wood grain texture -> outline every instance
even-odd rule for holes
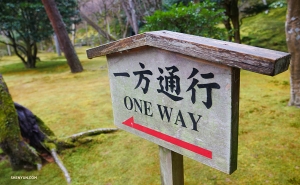
[[[164,185],[184,185],[184,174],[183,157],[182,155],[172,151],[168,149],[161,146],[159,146],[160,163],[161,179],[161,184]]]
[[[230,175],[231,174],[237,169],[238,153],[238,138],[239,118],[239,105],[240,85],[240,69],[236,68],[231,68],[232,72],[231,85],[232,85],[231,92],[232,96],[231,97],[231,108],[232,106],[231,115],[231,132],[230,143],[231,141],[230,147],[231,145],[230,163],[228,171]]]
[[[239,84],[239,73],[240,69],[214,63],[177,53],[148,46],[144,46],[121,53],[115,53],[107,55],[114,121],[117,127],[163,147],[228,174],[232,173],[237,169],[238,126]],[[165,84],[167,77],[162,82],[157,77],[170,76],[168,69],[170,66],[174,66],[178,71],[174,74],[177,78],[180,88],[180,93],[175,95],[183,99],[176,101],[164,93],[159,92]],[[149,81],[148,91],[143,93],[147,83],[142,82],[140,87],[136,88],[139,78],[133,73],[142,70],[141,62],[144,64],[144,70],[150,71],[152,75],[144,75]],[[217,89],[210,88],[212,93],[207,93],[207,89],[200,89],[195,86],[194,99],[193,94],[190,89],[192,84],[196,80],[200,84],[215,84],[221,87]],[[211,94],[211,105],[209,109],[204,102],[208,100],[208,94]],[[209,74],[213,74],[212,78],[203,78],[200,74]],[[119,76],[119,74],[127,74],[128,76]],[[196,75],[195,70],[198,71]]]
[[[144,46],[149,46],[175,52],[213,62],[254,72],[267,75],[273,76],[287,70],[289,66],[290,57],[289,53],[282,52],[266,49],[240,44],[207,38],[191,35],[168,31],[155,31],[153,32],[148,32],[123,39],[103,45],[87,50],[87,55],[89,59],[119,52],[125,52],[125,51]]]

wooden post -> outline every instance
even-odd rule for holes
[[[182,155],[172,151],[168,149],[161,146],[159,146],[160,163],[161,179],[161,184],[164,185],[183,185],[184,183],[184,176],[183,161],[183,157]]]

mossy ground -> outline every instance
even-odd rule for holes
[[[185,185],[222,184],[300,184],[300,109],[287,106],[289,98],[289,73],[285,72],[275,77],[266,76],[245,71],[241,71],[240,114],[238,162],[238,169],[231,176],[184,157]],[[90,60],[86,59],[85,48],[80,48],[78,53],[85,69],[82,73],[74,74],[70,73],[64,58],[47,53],[41,53],[40,57],[42,61],[38,63],[38,68],[32,70],[24,69],[16,57],[5,57],[0,60],[0,70],[4,77],[15,101],[27,107],[40,117],[55,133],[58,137],[62,137],[79,132],[100,127],[114,127],[108,78],[105,58],[101,57]],[[123,185],[160,184],[160,174],[159,167],[158,146],[145,140],[124,131],[119,131],[114,133],[95,136],[93,141],[72,149],[64,150],[60,155],[72,178],[72,185]],[[0,184],[26,185],[33,184],[59,185],[66,183],[62,173],[56,165],[52,163],[43,167],[41,171],[12,171],[7,161],[0,161]],[[37,176],[38,180],[11,180],[11,176],[33,176]],[[243,26],[247,26],[245,18]],[[248,26],[247,30],[251,30]]]
[[[279,8],[275,9],[270,9],[268,14],[262,13],[255,16],[242,19],[241,32],[241,37],[243,44],[246,44],[264,48],[272,49],[280,51],[287,51],[286,41],[285,36],[285,28],[284,30],[285,22],[286,8]]]

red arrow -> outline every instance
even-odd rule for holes
[[[173,137],[157,131],[143,126],[134,122],[134,118],[132,117],[127,120],[124,121],[123,124],[128,126],[132,128],[140,131],[155,137],[165,141],[173,144],[191,151],[195,153],[199,154],[208,158],[212,159],[212,152],[208,150],[197,146],[186,142]]]

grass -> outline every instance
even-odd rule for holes
[[[220,184],[300,184],[300,109],[287,106],[289,98],[289,73],[285,72],[275,77],[266,76],[246,71],[241,71],[240,112],[238,162],[238,170],[231,175],[225,174],[188,158],[184,158],[185,185]],[[25,69],[16,57],[3,57],[0,61],[0,71],[3,75],[9,87],[13,100],[27,107],[44,120],[47,125],[60,137],[90,129],[102,127],[114,127],[108,77],[105,57],[100,57],[89,61],[86,57],[84,47],[76,50],[86,71],[76,74],[71,74],[64,58],[47,53],[39,53],[40,61],[37,69]],[[60,155],[72,178],[72,185],[121,185],[160,184],[160,174],[159,167],[158,146],[145,140],[124,131],[92,137],[94,141],[83,144],[76,148],[65,150]],[[0,184],[28,185],[33,184],[40,184],[55,185],[66,184],[63,175],[56,165],[51,163],[44,166],[41,171],[12,171],[7,160],[0,161]],[[11,176],[37,176],[38,180],[11,180]],[[244,30],[247,24],[245,18]]]
[[[241,31],[242,35],[241,40],[242,38],[242,43],[259,47],[277,50],[280,51],[287,51],[285,35],[285,22],[286,8],[279,8],[275,9],[270,9],[269,14],[261,13],[255,16],[242,19]]]
[[[287,106],[289,95],[289,76],[288,71],[273,78],[245,71],[241,71],[241,78],[240,118],[238,170],[231,175],[227,175],[190,159],[184,157],[185,184],[263,184],[267,183],[274,184],[300,184],[300,139],[300,109]],[[4,76],[14,100],[29,108],[44,120],[57,136],[61,137],[85,130],[101,127],[114,127],[113,122],[111,103],[105,57],[91,60],[84,59],[82,48],[79,52],[85,70],[83,73],[75,74],[70,73],[67,65],[59,59],[53,60],[53,55],[41,54],[43,59],[38,65],[38,69],[30,70],[24,69],[22,65],[7,60],[15,58],[2,58],[0,69]],[[156,145],[124,131],[119,131],[111,134],[96,136],[93,141],[73,149],[65,150],[60,154],[72,177],[73,184],[112,184],[116,185],[131,184],[160,184],[158,149]],[[8,161],[1,161],[0,166],[0,184],[20,184],[66,184],[63,175],[55,164],[48,164],[40,171],[11,171]],[[11,180],[10,177],[19,175],[25,176],[32,175],[38,176],[38,180]]]

